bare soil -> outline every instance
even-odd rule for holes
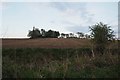
[[[86,39],[80,39],[68,38],[64,39],[66,38],[41,38],[39,39],[2,39],[2,47],[5,48],[75,48],[86,47],[90,47],[90,41]]]

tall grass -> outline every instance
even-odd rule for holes
[[[3,78],[118,78],[120,73],[120,64],[118,58],[118,54],[111,54],[107,53],[103,55],[97,55],[93,58],[92,56],[91,58],[91,50],[88,48],[70,49],[51,49],[33,48],[23,48],[19,49],[3,49],[2,52],[3,63],[2,68],[3,68],[2,75],[3,73]]]

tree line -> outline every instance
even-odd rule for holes
[[[45,29],[38,30],[40,29],[33,27],[33,28],[32,32],[30,29],[29,32],[27,36],[33,39],[36,38],[58,38],[59,34],[60,35],[59,31],[55,31],[51,30],[45,31]]]
[[[73,34],[75,33],[70,33],[66,34],[65,33],[61,33],[58,31],[51,30],[51,29],[47,31],[44,29],[39,30],[38,28],[33,27],[33,30],[29,30],[29,32],[27,36],[31,38],[29,39],[40,38],[85,38],[89,39],[90,37],[90,35],[86,34],[85,34],[82,32],[77,32],[76,34],[78,35]]]

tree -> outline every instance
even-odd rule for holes
[[[84,33],[81,32],[77,32],[79,38],[83,38],[84,37]]]
[[[61,34],[57,31],[49,30],[45,33],[45,37],[48,38],[59,38],[57,37]]]
[[[60,33],[58,31],[54,31],[54,38],[58,38],[59,35],[60,37]]]
[[[41,33],[42,37],[45,37],[46,35],[46,31],[43,29],[41,29]]]
[[[104,24],[101,22],[99,23],[98,23],[94,25],[89,27],[90,28],[92,40],[95,50],[99,53],[103,54],[105,49],[108,44],[108,40],[109,40],[113,39],[113,35],[114,37],[113,32],[115,31],[111,31],[113,30],[109,27],[112,27],[107,25],[108,24]]]
[[[66,38],[69,38],[69,34],[65,34]]]
[[[84,33],[81,32],[80,35],[82,39],[84,37]]]
[[[61,33],[61,38],[65,38],[65,34],[63,33]]]
[[[27,36],[31,38],[36,38],[41,37],[41,34],[39,29],[34,27],[33,28],[32,32],[30,29],[28,35]]]
[[[60,34],[59,31],[55,31],[51,30],[46,31],[43,29],[41,29],[41,31],[37,28],[33,27],[33,28],[32,32],[30,29],[28,35],[27,36],[31,38],[59,38],[57,37],[61,35]]]
[[[86,39],[90,39],[90,35],[86,34],[84,35]]]
[[[53,32],[52,30],[48,30],[46,33],[46,37],[48,38],[52,38],[54,33]]]
[[[75,36],[73,35],[75,34],[71,33],[69,34],[71,38]]]

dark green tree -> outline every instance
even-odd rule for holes
[[[43,29],[41,29],[41,34],[43,38],[46,36],[46,31]]]
[[[60,33],[58,31],[54,31],[54,38],[58,38],[59,35],[60,37]]]
[[[106,49],[106,48],[108,44],[109,40],[112,40],[114,35],[113,34],[114,31],[110,28],[111,26],[106,25],[108,24],[104,24],[101,22],[99,23],[98,23],[94,25],[89,27],[91,32],[92,41],[94,46],[95,52],[96,50],[98,54],[99,53],[103,54],[105,49]]]
[[[46,36],[44,37],[51,38],[52,38],[53,34],[54,34],[52,30],[48,30],[46,33]]]
[[[57,37],[61,34],[57,31],[49,30],[45,33],[45,37],[48,38],[59,38]]]
[[[27,36],[31,38],[36,38],[41,37],[41,34],[39,29],[34,27],[33,28],[32,32],[30,29],[28,35]]]

